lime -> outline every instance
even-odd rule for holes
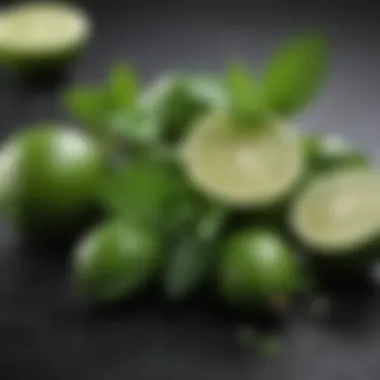
[[[5,144],[0,154],[0,174],[5,177],[0,193],[0,204],[10,205],[11,202],[17,221],[24,227],[52,227],[56,224],[62,227],[73,222],[87,210],[94,200],[98,186],[105,172],[106,165],[105,156],[97,144],[86,135],[80,131],[62,126],[46,126],[29,129],[16,136]]]
[[[73,274],[74,280],[78,285],[90,298],[102,302],[110,302],[134,295],[145,287],[155,274],[161,261],[161,252],[160,241],[157,235],[150,231],[126,225],[116,221],[112,221],[97,227],[84,236],[74,250],[73,259]]]
[[[299,196],[292,208],[290,216],[290,223],[294,232],[302,243],[316,251],[330,256],[339,255],[357,250],[371,242],[379,236],[380,230],[380,173],[370,169],[360,168],[353,168],[340,171],[335,171],[318,178],[310,183]]]
[[[337,169],[360,166],[364,166],[368,165],[368,158],[361,152],[353,147],[344,139],[338,135],[329,134],[325,135],[321,134],[311,134],[305,138],[304,144],[309,168],[312,173],[321,173]]]
[[[181,149],[181,153],[184,169],[190,181],[204,193],[210,197],[227,205],[240,208],[255,207],[260,208],[280,201],[288,195],[298,181],[303,170],[302,146],[297,132],[290,127],[279,122],[274,122],[261,127],[243,128],[233,123],[229,117],[219,112],[208,115],[189,129]]]
[[[8,142],[0,148],[0,211],[12,212],[12,210],[16,205],[20,188],[19,177],[20,152],[19,145],[13,142]]]
[[[300,276],[295,258],[289,248],[276,233],[270,231],[257,229],[248,229],[237,233],[228,240],[219,268],[219,290],[223,298],[232,306],[245,308],[258,312],[265,310],[282,311],[286,308],[290,295],[297,289]]]
[[[76,55],[86,43],[90,36],[91,32],[91,23],[86,13],[80,9],[68,4],[55,2],[50,3],[44,2],[33,2],[15,6],[11,6],[3,12],[0,18],[0,54],[2,59],[17,66],[22,65],[26,66],[31,64],[40,63],[47,63],[53,61],[62,62]]]

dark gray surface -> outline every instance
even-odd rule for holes
[[[33,249],[4,226],[0,235],[0,377],[5,380],[21,379],[64,379],[119,380],[123,379],[202,380],[216,379],[315,380],[374,380],[380,377],[380,298],[376,295],[354,291],[341,300],[329,320],[316,322],[303,312],[291,316],[284,322],[285,351],[277,358],[265,360],[250,352],[238,348],[233,338],[233,323],[204,305],[192,304],[168,314],[159,302],[148,301],[137,307],[126,306],[100,314],[87,313],[72,297],[67,280],[65,255]],[[278,0],[262,2],[249,1],[214,2],[155,2],[141,1],[139,5],[116,2],[89,1],[88,6],[97,21],[96,38],[66,83],[100,81],[114,60],[126,58],[139,67],[146,81],[158,72],[177,68],[201,71],[221,71],[228,58],[243,58],[254,67],[259,67],[276,42],[299,29],[322,26],[332,35],[334,46],[333,64],[330,77],[316,102],[300,119],[303,128],[342,133],[375,158],[380,134],[378,122],[380,90],[378,74],[380,69],[378,13],[365,2],[357,2],[353,5],[306,1],[302,5]],[[0,132],[2,138],[25,123],[49,119],[65,120],[66,116],[58,101],[62,87],[38,88],[21,82],[3,72],[0,76]]]

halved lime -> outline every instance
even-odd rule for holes
[[[361,248],[376,239],[380,233],[380,173],[367,169],[348,169],[331,173],[313,181],[304,191],[294,205],[290,215],[290,222],[294,232],[305,245],[322,253],[330,254],[334,253],[339,254]]]
[[[280,201],[293,189],[303,170],[303,159],[301,142],[297,131],[289,126],[277,121],[259,128],[247,128],[236,126],[227,115],[218,112],[207,116],[190,128],[181,149],[181,154],[187,176],[198,188],[212,198],[228,205],[239,207],[260,207]]]
[[[91,33],[91,23],[86,13],[80,9],[65,3],[55,2],[34,2],[10,7],[1,13],[0,22],[0,54],[3,59],[17,65],[22,64],[35,63],[38,61],[49,61],[53,59],[63,60],[75,54],[85,44]]]

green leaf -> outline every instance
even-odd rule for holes
[[[227,73],[227,88],[229,100],[229,107],[233,117],[242,124],[252,126],[260,124],[264,120],[268,113],[264,103],[260,88],[249,71],[242,65],[237,63],[236,63],[229,66]]]
[[[284,115],[293,114],[309,103],[320,86],[326,71],[329,53],[329,46],[328,42],[324,36],[319,34],[297,36],[286,43],[276,51],[265,73],[263,82],[266,94],[266,101],[268,105],[275,113]]]
[[[114,173],[102,187],[100,191],[100,198],[111,216],[139,224],[157,227],[163,230],[172,227],[168,225],[177,223],[183,208],[188,199],[188,188],[171,168],[157,161],[142,160],[131,163],[117,173]]]
[[[189,91],[197,98],[202,100],[208,107],[213,108],[225,108],[227,103],[226,94],[226,85],[223,76],[219,75],[201,74],[194,74],[190,75],[186,75],[186,80],[188,84]]]
[[[180,74],[175,74],[170,76],[159,78],[145,93],[142,100],[144,108],[150,113],[154,114],[159,123],[165,139],[171,141],[176,141],[180,138],[191,122],[209,107],[210,99],[206,96],[211,96],[210,91],[206,94],[201,94],[204,88],[197,92],[195,87],[198,83],[189,79],[184,75]]]
[[[129,65],[118,63],[111,68],[110,74],[108,79],[107,94],[111,107],[116,108],[130,110],[135,109],[137,101],[140,94],[140,89],[139,80],[136,71]]]
[[[102,115],[104,108],[104,93],[99,89],[88,87],[74,87],[65,92],[63,101],[66,107],[72,115],[78,119],[85,127],[99,127],[102,121]]]
[[[218,252],[216,241],[221,228],[223,226],[226,216],[226,212],[218,208],[213,208],[204,212],[196,224],[195,229],[186,235],[185,238],[181,238],[175,250],[169,260],[164,276],[164,291],[167,298],[172,301],[180,301],[193,294],[202,285],[210,271],[214,267]]]
[[[129,142],[141,145],[149,145],[157,141],[161,131],[159,121],[148,113],[145,113],[137,110],[133,111],[123,110],[117,110],[110,113],[107,118],[107,124],[110,132],[114,135],[129,141]]]
[[[231,99],[235,105],[241,109],[250,110],[252,107],[253,100],[257,97],[257,91],[255,82],[252,76],[248,71],[243,65],[236,63],[230,64],[227,74],[227,78],[228,90],[229,90]]]

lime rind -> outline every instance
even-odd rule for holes
[[[13,208],[16,204],[18,199],[18,193],[20,189],[20,150],[13,141],[10,143],[5,144],[1,147],[0,154],[0,211],[6,211]]]
[[[302,243],[316,251],[323,253],[340,255],[346,252],[357,250],[376,240],[380,234],[380,173],[370,169],[361,168],[352,168],[319,177],[308,186],[296,201],[290,214],[290,221],[291,227]]]
[[[161,257],[160,240],[156,234],[149,230],[139,229],[123,223],[117,220],[112,220],[90,230],[77,244],[73,252],[73,279],[90,299],[104,303],[134,296],[146,287],[160,265]]]
[[[249,207],[258,208],[275,204],[288,196],[296,185],[304,170],[303,150],[301,140],[297,131],[289,126],[276,121],[272,124],[263,128],[240,129],[232,123],[229,117],[219,112],[207,116],[191,128],[183,143],[180,156],[189,181],[210,197],[232,207],[243,208]]]

